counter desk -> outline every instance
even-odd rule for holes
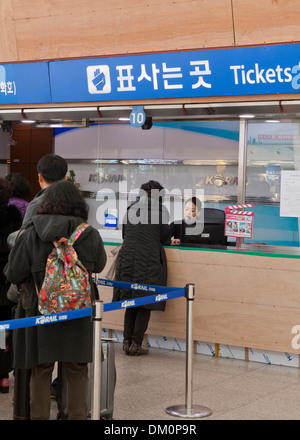
[[[240,250],[229,248],[203,248],[165,247],[168,264],[168,286],[183,287],[189,283],[195,284],[195,298],[193,308],[193,339],[198,341],[283,352],[300,354],[300,350],[292,347],[293,327],[300,324],[300,248],[281,248],[262,245],[249,245],[248,249]],[[165,312],[152,312],[147,334],[185,339],[186,327],[186,299],[184,297],[167,301]],[[123,310],[103,313],[103,328],[115,330],[123,330]],[[112,297],[112,288],[99,286],[101,298],[104,302],[110,302]],[[112,257],[110,251],[116,244],[109,243],[105,245],[109,265]]]

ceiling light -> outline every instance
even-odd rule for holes
[[[60,128],[64,127],[77,128],[88,127],[89,125],[89,121],[87,118],[83,118],[83,119],[79,121],[71,120],[60,120],[62,121],[57,120],[57,122],[51,121],[42,121],[36,124],[36,127],[41,128]]]
[[[21,122],[24,123],[28,124],[32,124],[36,122],[35,120],[22,119]]]

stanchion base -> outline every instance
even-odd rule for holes
[[[212,411],[208,408],[203,406],[195,405],[192,406],[190,410],[185,404],[180,404],[182,405],[176,405],[166,408],[166,412],[171,415],[179,417],[192,418],[199,418],[206,417],[212,414]]]

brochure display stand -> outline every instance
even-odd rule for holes
[[[245,249],[239,247],[239,238],[252,238],[253,232],[253,228],[254,212],[250,211],[240,210],[246,208],[252,207],[255,205],[252,203],[250,204],[245,204],[233,205],[225,207],[225,227],[224,236],[236,237],[236,249],[238,250]]]

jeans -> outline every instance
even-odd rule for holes
[[[85,420],[88,415],[88,391],[89,387],[88,370],[88,365],[80,363],[69,363],[64,363],[68,387],[68,406],[67,410],[68,416],[68,420]],[[50,388],[54,363],[48,363],[39,365],[31,369],[30,390],[30,408],[31,420],[50,420],[50,407],[51,403],[50,394]]]
[[[124,323],[124,339],[134,341],[137,345],[141,346],[142,344],[144,335],[147,329],[150,318],[151,311],[147,309],[140,307],[133,307],[131,308],[127,308],[125,312]]]

